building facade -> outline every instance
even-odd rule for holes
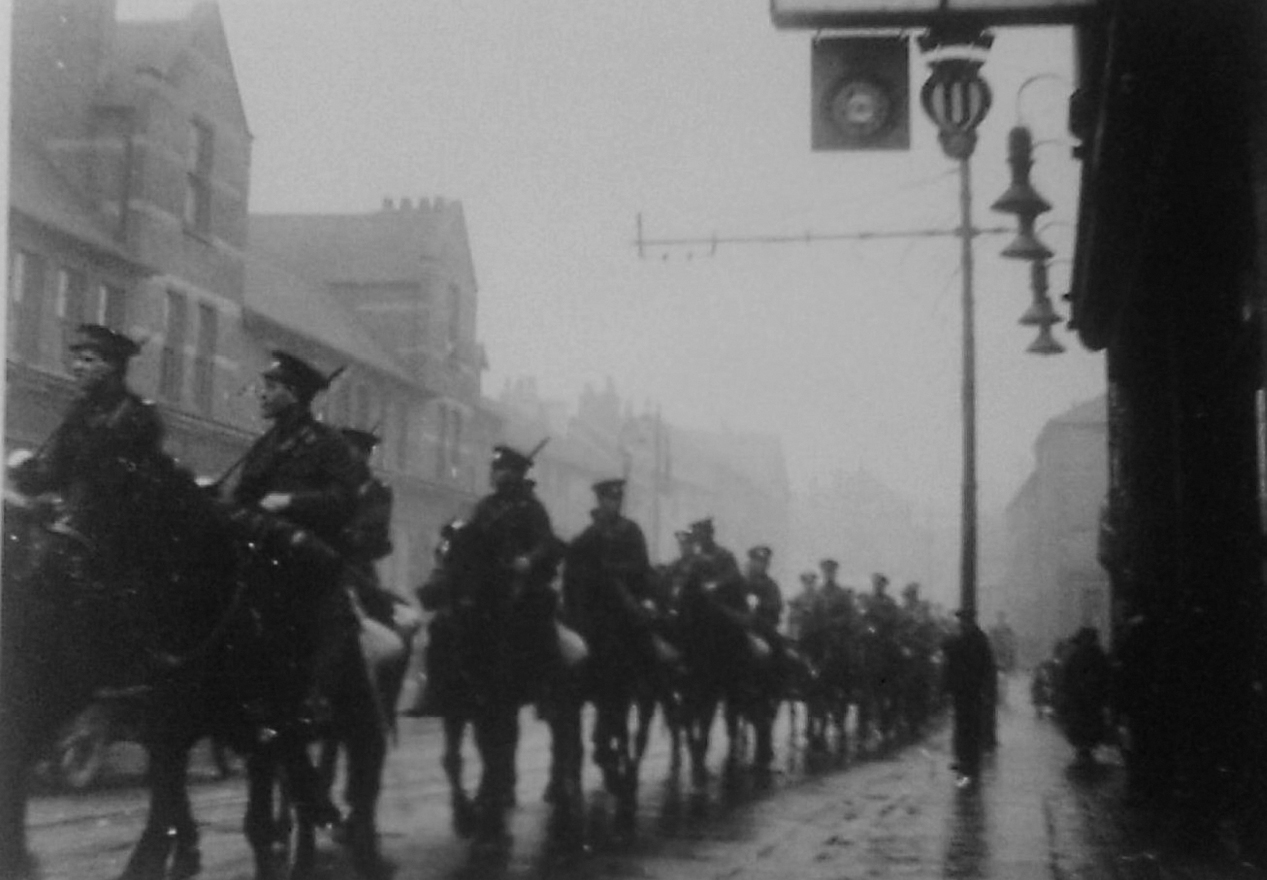
[[[452,200],[384,200],[381,210],[355,214],[287,215],[253,214],[250,221],[252,254],[261,270],[249,286],[252,316],[262,317],[254,305],[269,302],[275,307],[267,322],[275,329],[305,327],[308,338],[323,337],[331,354],[360,352],[320,404],[326,421],[377,431],[383,438],[374,463],[395,489],[394,552],[383,573],[402,592],[418,584],[429,569],[442,524],[467,512],[486,487],[486,455],[497,433],[497,417],[482,401],[481,380],[487,361],[476,334],[478,288],[461,203]],[[283,299],[276,296],[277,283],[261,273],[281,271],[299,284],[294,294]],[[332,309],[329,319],[309,307],[319,299]]]
[[[194,471],[211,477],[225,472],[263,428],[255,397],[258,375],[276,347],[291,351],[340,376],[316,402],[320,415],[332,423],[374,429],[384,438],[374,464],[396,491],[395,552],[381,564],[386,584],[406,595],[426,576],[442,522],[467,510],[484,486],[484,453],[500,429],[496,413],[481,401],[480,378],[486,360],[476,337],[476,281],[460,202],[403,199],[380,212],[309,217],[248,215],[251,138],[218,8],[213,1],[183,6],[176,17],[120,21],[113,0],[17,0],[14,11],[9,248],[6,447],[36,447],[53,431],[74,396],[65,341],[79,323],[96,322],[121,330],[143,344],[128,377],[137,392],[158,402],[167,430],[166,449]]]
[[[1100,565],[1101,513],[1107,497],[1108,480],[1106,399],[1101,397],[1079,405],[1047,422],[1034,444],[1035,468],[1006,508],[1006,571],[993,602],[983,605],[983,620],[993,620],[995,612],[1003,611],[1021,639],[1022,663],[1031,665],[1050,653],[1056,640],[1070,636],[1081,626],[1095,626],[1106,642],[1110,636],[1112,599],[1108,572]]]
[[[196,5],[185,18],[155,22],[118,22],[111,0],[19,0],[14,9],[14,35],[7,355],[8,401],[7,444],[26,446],[43,440],[72,396],[65,341],[80,322],[99,322],[123,331],[144,343],[130,375],[135,388],[162,403],[171,452],[192,465],[213,469],[234,459],[247,433],[247,422],[231,395],[246,346],[241,327],[251,141],[217,7],[208,3]]]

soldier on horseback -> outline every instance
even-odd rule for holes
[[[542,700],[551,677],[561,661],[555,624],[557,597],[551,586],[561,555],[562,543],[554,534],[548,513],[534,492],[534,482],[526,477],[534,459],[504,444],[495,447],[490,469],[492,492],[477,503],[465,527],[488,555],[492,573],[469,599],[467,622],[462,625],[463,663],[476,663],[481,691],[475,696],[476,738],[485,766],[476,800],[479,840],[493,842],[506,837],[505,814],[514,797],[515,772],[514,757],[519,736],[518,709],[521,703]],[[477,636],[482,646],[476,654],[472,643]]]
[[[857,626],[857,616],[853,592],[839,584],[836,578],[839,565],[835,559],[820,560],[822,582],[818,588],[813,610],[805,620],[802,637],[805,652],[820,672],[816,693],[809,710],[809,742],[813,748],[824,748],[826,744],[826,723],[830,718],[838,732],[842,753],[844,749],[845,723],[849,701],[852,697],[854,669],[852,654]]]
[[[805,571],[800,574],[801,592],[788,601],[787,637],[800,645],[817,602],[818,585],[816,571]]]
[[[650,563],[645,536],[637,523],[622,514],[625,479],[608,479],[593,484],[597,506],[591,513],[592,521],[571,543],[566,553],[563,592],[566,617],[587,642],[591,651],[587,690],[598,708],[593,734],[593,761],[602,769],[607,789],[622,798],[622,806],[631,820],[636,768],[628,736],[627,717],[640,685],[654,679],[656,658],[651,627],[655,616],[654,573]]]
[[[322,560],[322,565],[278,567],[279,577],[292,581],[287,614],[294,614],[295,639],[288,647],[290,656],[279,660],[278,679],[268,694],[258,696],[254,705],[262,727],[278,738],[277,754],[283,760],[297,807],[306,818],[320,825],[337,824],[340,815],[323,789],[303,745],[316,724],[329,720],[329,693],[336,687],[340,660],[355,637],[357,620],[342,588],[343,562],[338,552],[342,532],[356,511],[356,495],[362,473],[346,442],[337,430],[316,420],[310,408],[315,395],[329,386],[330,378],[303,360],[284,351],[273,351],[273,361],[263,372],[259,399],[261,414],[272,426],[250,447],[240,465],[237,482],[227,492],[234,516],[248,534],[289,533],[288,545],[301,549],[304,560]]]
[[[772,721],[789,674],[787,650],[779,628],[785,605],[779,585],[768,573],[773,552],[769,546],[759,545],[749,550],[744,582],[748,601],[751,606],[750,624],[753,632],[768,644],[772,654],[759,675],[760,699],[762,703],[758,728],[758,745],[755,760],[759,766],[767,766],[773,758],[772,744],[763,726],[767,720]]]
[[[108,531],[121,520],[109,512],[126,501],[131,471],[153,465],[162,455],[163,426],[155,406],[130,391],[125,380],[130,360],[140,349],[129,337],[97,324],[81,324],[69,348],[72,354],[71,370],[80,394],[57,429],[35,454],[10,465],[8,476],[17,490],[27,496],[54,495],[58,514],[54,529],[89,546],[106,572],[117,576],[127,569],[126,544]]]

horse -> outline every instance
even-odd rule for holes
[[[541,594],[516,594],[506,572],[501,570],[486,533],[458,520],[443,527],[431,578],[418,592],[424,608],[443,614],[445,650],[434,662],[443,663],[451,685],[442,704],[445,750],[443,765],[450,784],[454,833],[472,840],[476,850],[501,849],[509,841],[504,814],[516,802],[514,756],[519,734],[519,711],[523,705],[537,702],[539,713],[551,728],[552,764],[547,796],[553,807],[551,841],[566,848],[579,845],[581,782],[580,682],[586,649],[573,633],[559,630],[553,615],[529,604],[552,599]],[[476,796],[467,793],[463,779],[462,743],[467,729],[471,729],[483,768]],[[524,625],[523,620],[551,621],[550,631]],[[432,638],[438,633],[433,620]]]
[[[848,751],[848,711],[855,695],[856,664],[851,637],[844,629],[837,629],[811,631],[802,640],[803,653],[817,674],[807,681],[805,738],[808,748],[814,751],[825,751],[828,747],[829,733],[835,731],[837,755],[845,756]]]
[[[857,642],[859,662],[858,689],[856,696],[858,708],[858,732],[859,748],[865,748],[875,739],[882,749],[891,744],[897,734],[900,717],[900,680],[902,660],[899,644],[872,625],[864,625],[860,630]]]
[[[687,577],[678,596],[676,629],[686,671],[681,690],[681,720],[691,764],[692,783],[699,787],[708,779],[707,758],[713,725],[719,708],[727,706],[728,766],[736,765],[740,755],[742,735],[739,718],[750,717],[764,724],[764,718],[755,708],[760,685],[762,650],[731,608],[723,606],[712,593],[717,585],[705,582],[698,571]]]
[[[151,815],[124,876],[140,878],[161,876],[170,861],[171,877],[190,877],[200,868],[197,834],[184,789],[184,766],[193,742],[217,728],[202,710],[206,692],[214,685],[211,661],[241,599],[240,585],[232,575],[235,554],[217,519],[201,515],[207,508],[191,477],[165,456],[138,463],[120,463],[122,490],[107,509],[86,507],[78,521],[64,515],[53,499],[6,494],[4,512],[6,555],[3,577],[3,655],[0,659],[0,858],[0,876],[23,877],[35,870],[25,835],[26,777],[37,745],[86,706],[100,688],[142,684],[149,688],[141,735],[151,754]],[[177,761],[179,752],[179,780],[169,775]]]
[[[293,617],[300,591],[291,580],[307,578],[311,561],[303,562],[303,536],[290,532],[243,537],[241,529],[190,475],[165,454],[124,465],[121,495],[97,513],[109,521],[74,524],[48,514],[47,505],[6,499],[6,544],[0,697],[5,724],[0,725],[0,876],[24,877],[35,869],[25,838],[26,773],[34,745],[81,708],[103,685],[144,684],[148,699],[143,711],[141,739],[149,754],[149,811],[143,832],[130,854],[121,880],[184,880],[200,871],[199,841],[188,795],[186,774],[190,752],[198,739],[211,734],[246,757],[250,797],[244,828],[255,857],[257,878],[276,877],[276,823],[264,801],[264,780],[278,762],[286,765],[292,786],[314,771],[307,759],[295,685],[306,636]]]

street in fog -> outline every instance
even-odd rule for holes
[[[1002,712],[999,750],[989,763],[979,792],[956,789],[944,729],[920,744],[842,764],[833,756],[806,757],[800,747],[790,748],[781,722],[775,775],[766,785],[744,768],[729,777],[721,770],[722,739],[714,743],[711,766],[716,772],[703,791],[694,791],[686,777],[674,783],[668,772],[667,740],[658,722],[644,771],[636,841],[626,846],[605,839],[609,806],[591,767],[586,773],[589,854],[567,864],[549,861],[543,849],[547,807],[539,800],[546,781],[546,729],[526,712],[512,850],[505,864],[470,857],[470,847],[449,830],[448,790],[439,765],[440,734],[436,721],[402,719],[400,743],[389,758],[381,817],[385,854],[398,864],[400,878],[569,877],[652,877],[664,880],[759,878],[1053,878],[1154,878],[1158,867],[1184,866],[1132,840],[1111,806],[1122,785],[1122,769],[1112,749],[1101,749],[1099,769],[1080,773],[1072,768],[1072,752],[1050,718],[1035,718],[1027,704]],[[83,880],[116,875],[141,828],[144,801],[135,780],[120,772],[99,789],[79,796],[43,796],[32,803],[32,844],[43,860],[46,880]],[[239,828],[245,803],[241,777],[218,783],[196,766],[195,813],[202,826],[205,880],[236,880],[250,876],[251,860]],[[335,842],[321,837],[322,878],[354,877]],[[1020,678],[1013,680],[1013,701],[1024,695]],[[471,757],[467,777],[474,781],[479,762]]]

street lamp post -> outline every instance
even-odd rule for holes
[[[972,221],[971,158],[976,142],[976,130],[990,109],[991,95],[988,85],[978,74],[984,58],[954,54],[935,57],[929,62],[932,72],[921,92],[921,104],[938,129],[940,142],[947,156],[957,161],[960,180],[960,218],[962,330],[962,368],[961,387],[962,423],[961,551],[960,556],[960,609],[974,615],[977,608],[977,557],[978,535],[976,453],[976,427],[974,265],[973,242],[976,232]],[[973,50],[982,55],[989,47],[992,39],[984,33],[945,35],[932,31],[919,41],[924,52]]]

